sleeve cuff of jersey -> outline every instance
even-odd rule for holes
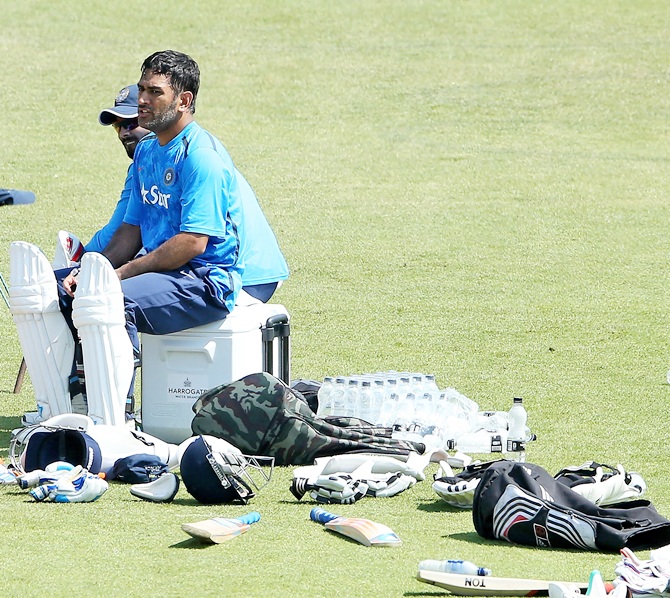
[[[181,233],[188,233],[206,235],[210,237],[215,237],[220,238],[224,237],[221,230],[208,229],[202,228],[183,227],[179,229]]]

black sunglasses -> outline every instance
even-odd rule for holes
[[[113,123],[112,125],[117,132],[124,128],[130,131],[136,129],[139,125],[137,119],[126,119],[122,120],[119,120]]]

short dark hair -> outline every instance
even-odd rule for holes
[[[198,65],[191,57],[186,54],[170,50],[156,52],[145,59],[141,67],[142,74],[149,70],[157,74],[165,75],[168,79],[170,86],[176,94],[186,91],[190,91],[193,95],[193,100],[191,106],[191,112],[195,113],[195,104],[200,82],[200,73]]]

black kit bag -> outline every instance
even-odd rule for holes
[[[194,434],[210,435],[226,440],[246,454],[274,457],[276,465],[295,465],[312,464],[315,458],[354,452],[367,452],[406,456],[413,452],[423,453],[426,449],[423,444],[389,438],[391,431],[385,428],[378,428],[357,418],[333,418],[323,419],[316,416],[301,394],[267,372],[247,375],[240,380],[213,388],[202,395],[193,406],[195,416],[191,425]]]
[[[484,538],[501,540],[524,545],[559,548],[574,548],[607,552],[617,552],[625,546],[633,550],[653,549],[670,544],[670,521],[660,515],[648,500],[634,500],[607,507],[600,507],[570,489],[568,485],[558,481],[538,465],[503,460],[491,463],[483,473],[475,491],[473,506],[473,520],[477,533]]]

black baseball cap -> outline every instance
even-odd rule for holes
[[[116,96],[113,108],[109,108],[102,111],[99,116],[99,123],[106,126],[113,124],[118,118],[127,119],[136,118],[138,115],[138,86],[134,84],[125,87],[118,92]]]

